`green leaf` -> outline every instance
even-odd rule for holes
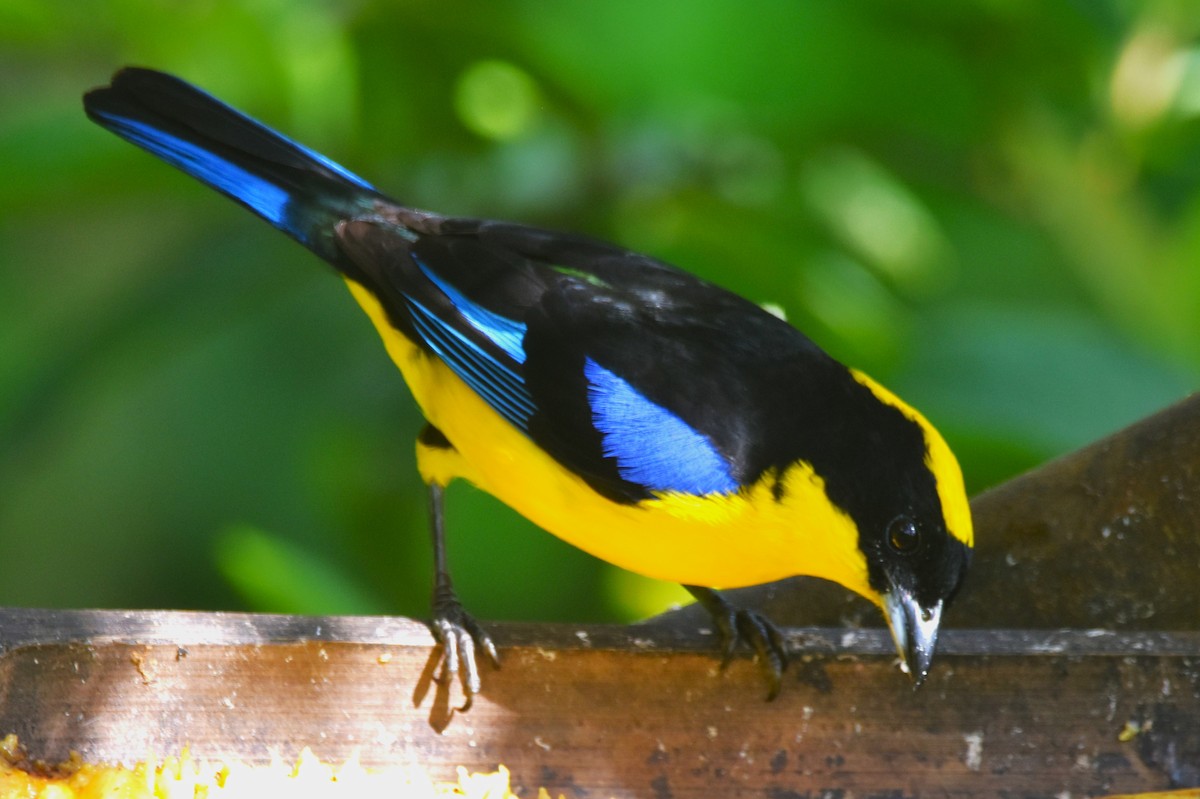
[[[219,571],[249,607],[259,611],[313,615],[352,614],[377,614],[385,611],[381,604],[361,590],[352,577],[310,551],[249,525],[242,524],[228,528],[216,540],[214,553]]]

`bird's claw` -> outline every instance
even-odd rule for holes
[[[721,653],[721,668],[725,669],[733,659],[738,643],[742,640],[752,648],[768,683],[767,702],[775,699],[781,690],[783,673],[788,663],[785,640],[778,627],[766,616],[756,611],[735,607],[713,590],[687,587],[711,615],[720,641]]]
[[[474,696],[480,692],[482,685],[476,653],[477,649],[482,649],[495,668],[499,668],[499,658],[495,645],[485,630],[463,607],[449,586],[440,586],[435,593],[431,631],[443,650],[441,674],[437,680],[444,684],[451,682],[456,675],[461,675],[461,683],[465,699],[464,703],[458,710],[463,713],[471,708]]]
[[[721,669],[726,668],[733,658],[739,641],[744,641],[752,648],[768,683],[768,701],[775,699],[781,690],[783,673],[787,665],[787,656],[783,636],[773,622],[763,615],[754,611],[731,607],[725,615],[713,617],[721,639],[722,653]]]

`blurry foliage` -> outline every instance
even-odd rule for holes
[[[969,2],[771,2],[620,0],[584,3],[270,0],[176,3],[159,0],[0,0],[0,530],[0,604],[58,606],[146,606],[426,614],[430,564],[424,493],[412,461],[419,416],[366,320],[327,268],[237,207],[86,122],[78,97],[124,63],[174,71],[326,153],[407,202],[445,212],[500,217],[593,233],[657,255],[760,301],[770,301],[835,354],[884,380],[939,424],[957,450],[974,491],[1096,438],[1183,396],[1200,374],[1200,16],[1191,2],[976,0]],[[451,560],[463,599],[484,618],[605,619],[645,614],[680,595],[615,571],[539,531],[467,485],[450,492]]]

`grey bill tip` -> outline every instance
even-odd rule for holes
[[[936,646],[943,603],[940,599],[932,608],[923,608],[909,592],[900,588],[895,588],[884,595],[884,612],[905,671],[909,673],[914,682],[914,688],[920,687],[928,676]]]

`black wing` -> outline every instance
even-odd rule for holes
[[[512,424],[525,431],[542,448],[605,495],[621,501],[636,501],[663,491],[703,494],[732,492],[785,462],[773,432],[797,410],[778,413],[796,379],[838,366],[798,331],[743,299],[656,260],[594,240],[512,224],[426,217],[423,233],[413,236],[411,219],[396,228],[383,221],[358,220],[341,226],[341,244],[356,272],[351,275],[381,299],[393,323],[433,351]]]
[[[920,432],[797,331],[744,300],[651,258],[589,239],[512,224],[449,219],[395,205],[354,174],[174,77],[147,70],[127,68],[115,76],[111,86],[87,93],[87,113],[102,125],[235,199],[312,249],[377,296],[393,324],[439,356],[502,415],[598,490],[615,499],[632,502],[658,491],[729,492],[802,459],[826,480],[830,498],[844,508],[885,501],[877,486],[900,485],[920,470],[923,447]]]

